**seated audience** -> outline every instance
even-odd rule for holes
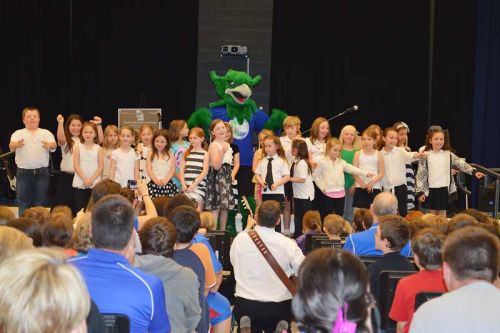
[[[169,197],[165,196],[158,196],[152,199],[152,200],[158,214],[158,216],[162,217],[166,217],[162,214],[164,213],[164,208],[167,203],[169,199]]]
[[[319,211],[313,210],[309,210],[304,214],[302,222],[302,226],[303,234],[299,236],[296,240],[297,244],[304,254],[305,252],[305,239],[307,234],[314,234],[321,233],[321,217]]]
[[[172,211],[179,206],[184,205],[194,207],[196,210],[197,206],[197,205],[196,201],[192,200],[187,196],[184,194],[177,194],[172,197],[165,203],[163,212],[163,216],[169,219],[170,219]]]
[[[476,209],[472,208],[468,208],[459,213],[467,214],[475,218],[478,223],[490,223],[491,221],[490,217],[486,214]]]
[[[73,248],[79,253],[76,255],[86,254],[90,248],[94,247],[91,232],[91,216],[88,214],[86,214],[80,218],[78,223],[74,225],[74,230],[72,240]]]
[[[119,195],[109,195],[93,204],[91,221],[93,238],[95,247],[88,250],[89,254],[71,259],[72,263],[78,268],[83,276],[90,294],[102,313],[117,313],[127,315],[131,324],[131,333],[146,332],[170,332],[170,327],[165,302],[164,289],[161,281],[158,277],[147,274],[135,268],[130,264],[134,259],[134,211],[130,203],[124,198]]]
[[[323,230],[328,237],[328,239],[341,241],[341,234],[347,233],[346,228],[346,224],[349,224],[342,218],[344,217],[334,214],[328,214],[324,219],[323,226]]]
[[[44,207],[38,206],[34,207],[32,207],[27,209],[22,213],[21,217],[26,218],[33,222],[37,223],[43,227],[49,220],[50,222],[51,215],[48,209]]]
[[[437,230],[427,228],[419,231],[412,240],[412,246],[415,262],[419,269],[417,273],[404,278],[400,280],[397,286],[392,306],[389,315],[391,319],[397,322],[398,332],[408,332],[409,330],[415,308],[415,301],[416,295],[420,292],[446,292],[446,287],[443,280],[442,263],[442,245],[444,241],[445,235]]]
[[[0,205],[0,226],[2,225],[6,225],[9,221],[14,219],[16,217],[14,213],[9,207]]]
[[[357,208],[354,210],[353,217],[352,226],[354,230],[354,232],[359,232],[367,230],[372,226],[373,222],[373,218],[372,214],[370,210],[365,208]]]
[[[49,249],[32,249],[23,251],[7,259],[0,267],[0,314],[0,332],[19,332],[25,333],[38,332],[42,333],[57,332],[82,333],[87,332],[86,318],[90,309],[90,299],[85,284],[77,270],[65,261],[64,255],[57,251]]]
[[[201,311],[198,294],[199,284],[197,276],[191,269],[181,266],[171,259],[174,249],[176,238],[176,231],[174,226],[165,218],[161,217],[157,217],[146,222],[139,233],[143,251],[143,255],[136,256],[134,265],[149,274],[156,275],[162,280],[165,291],[165,295],[168,307],[168,314],[172,332],[192,332],[197,326],[201,317]]]
[[[10,221],[7,225],[18,230],[22,232],[27,236],[32,239],[33,246],[38,247],[43,246],[43,226],[37,223],[35,223],[30,220],[26,218],[17,218]]]
[[[449,234],[459,229],[469,226],[476,226],[478,223],[476,219],[473,216],[466,214],[459,213],[459,214],[454,215],[450,220],[448,227],[448,234]]]
[[[43,243],[45,247],[58,247],[64,249],[64,253],[65,253],[69,256],[73,256],[77,255],[77,251],[73,249],[72,239],[73,231],[73,224],[71,219],[66,215],[62,213],[59,213],[52,216],[51,220],[44,226],[43,233]]]
[[[492,284],[499,276],[500,256],[500,244],[498,239],[481,228],[473,227],[465,227],[450,234],[445,240],[443,250],[443,273],[445,282],[449,292],[441,296],[424,303],[414,314],[410,329],[410,333],[475,332],[500,332],[500,317],[498,313],[500,306],[500,290]]]
[[[230,252],[230,257],[234,270],[236,285],[234,312],[235,321],[239,322],[241,317],[246,315],[251,317],[253,332],[274,332],[278,322],[282,320],[289,322],[292,318],[291,307],[292,294],[276,274],[250,237],[248,232],[242,232],[237,235],[232,244]],[[275,227],[280,221],[280,204],[273,200],[262,202],[256,214],[257,220],[255,231],[273,255],[287,276],[297,273],[298,269],[304,258],[303,254],[296,242],[280,233],[276,232]]]
[[[51,216],[55,215],[56,214],[63,214],[67,216],[71,219],[73,219],[73,214],[71,208],[65,205],[57,205],[53,207],[52,207],[50,211]]]
[[[0,265],[8,258],[23,250],[33,248],[32,241],[30,238],[20,231],[14,228],[7,226],[0,226]]]
[[[204,234],[208,231],[212,231],[216,229],[216,226],[217,222],[214,216],[211,212],[205,211],[201,213],[200,214],[201,225],[198,234]]]
[[[409,219],[408,224],[410,232],[410,238],[417,234],[418,231],[429,227],[430,225],[431,224],[422,218],[414,218],[410,220]]]
[[[380,192],[375,198],[370,208],[373,218],[373,225],[368,229],[364,231],[352,234],[347,237],[343,249],[359,256],[381,256],[383,253],[375,247],[375,235],[378,225],[380,219],[384,216],[398,213],[398,202],[396,196],[389,192]],[[411,250],[409,242],[400,251],[403,256],[411,256]]]
[[[449,222],[447,218],[443,216],[437,216],[436,219],[434,219],[428,223],[428,226],[439,231],[444,234],[447,234],[448,226],[449,226]]]
[[[413,264],[405,257],[401,255],[400,251],[409,241],[409,231],[408,224],[405,219],[398,215],[388,215],[381,218],[380,223],[375,234],[375,247],[383,253],[382,257],[368,267],[370,275],[370,280],[371,290],[374,296],[378,299],[379,293],[379,277],[381,272],[385,270],[410,271],[415,271]]]
[[[408,222],[415,218],[420,218],[424,215],[421,211],[415,210],[410,210],[407,215],[404,217]]]
[[[300,332],[306,333],[329,332],[339,333],[344,332],[352,333],[359,332],[379,332],[372,327],[370,314],[375,305],[373,297],[369,292],[368,275],[364,264],[355,256],[348,252],[332,248],[322,248],[309,253],[300,267],[298,278],[298,291],[293,300],[292,306],[294,316],[297,321]]]

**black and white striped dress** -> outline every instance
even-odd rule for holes
[[[189,187],[202,172],[203,171],[204,159],[207,152],[205,151],[191,151],[187,157],[185,162],[184,179],[187,186]],[[189,197],[196,199],[204,199],[206,192],[206,184],[204,178],[197,186],[193,192],[185,194]]]

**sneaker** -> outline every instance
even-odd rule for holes
[[[239,327],[240,331],[240,333],[251,333],[251,320],[249,316],[242,316],[240,319]]]

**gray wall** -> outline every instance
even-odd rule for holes
[[[247,46],[250,57],[250,75],[261,74],[262,82],[254,89],[252,97],[256,102],[258,106],[263,106],[265,111],[269,112],[269,97],[271,62],[272,20],[273,8],[273,0],[199,0],[199,16],[197,76],[196,108],[208,106],[210,102],[218,100],[214,87],[209,78],[210,70],[216,70],[218,75],[223,75],[229,67],[222,62],[220,56],[220,49],[222,45],[238,45]]]

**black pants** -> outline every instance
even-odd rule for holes
[[[63,205],[70,207],[74,216],[79,211],[76,209],[75,200],[75,190],[72,186],[74,175],[70,173],[64,172],[60,172],[55,196],[54,201],[52,206]]]
[[[284,320],[290,323],[292,317],[291,304],[291,300],[280,302],[262,302],[245,299],[246,298],[236,297],[235,300],[233,313],[235,319],[239,324],[241,316],[249,316],[251,320],[251,333],[260,333],[263,331],[267,333],[274,333],[277,325],[279,321]]]
[[[408,193],[406,184],[405,184],[398,186],[394,187],[394,193],[397,198],[398,202],[398,212],[400,216],[405,217],[407,214],[407,207]]]
[[[324,197],[325,197],[323,193],[317,186],[315,182],[313,182],[315,193],[314,199],[312,202],[312,209],[315,210],[319,211],[321,215],[324,205]],[[322,220],[324,217],[325,216],[321,216]]]
[[[323,220],[326,215],[331,214],[333,213],[338,215],[343,216],[345,201],[345,197],[339,198],[331,198],[323,194],[321,194],[323,197],[323,206],[321,211],[320,209],[320,214]]]
[[[295,228],[293,236],[295,238],[299,237],[303,232],[302,227],[302,223],[303,217],[306,212],[312,208],[312,202],[308,199],[301,199],[293,198],[294,204],[294,224]]]
[[[75,193],[75,208],[77,212],[81,210],[82,208],[84,209],[86,208],[91,195],[92,190],[90,189],[74,189]]]

